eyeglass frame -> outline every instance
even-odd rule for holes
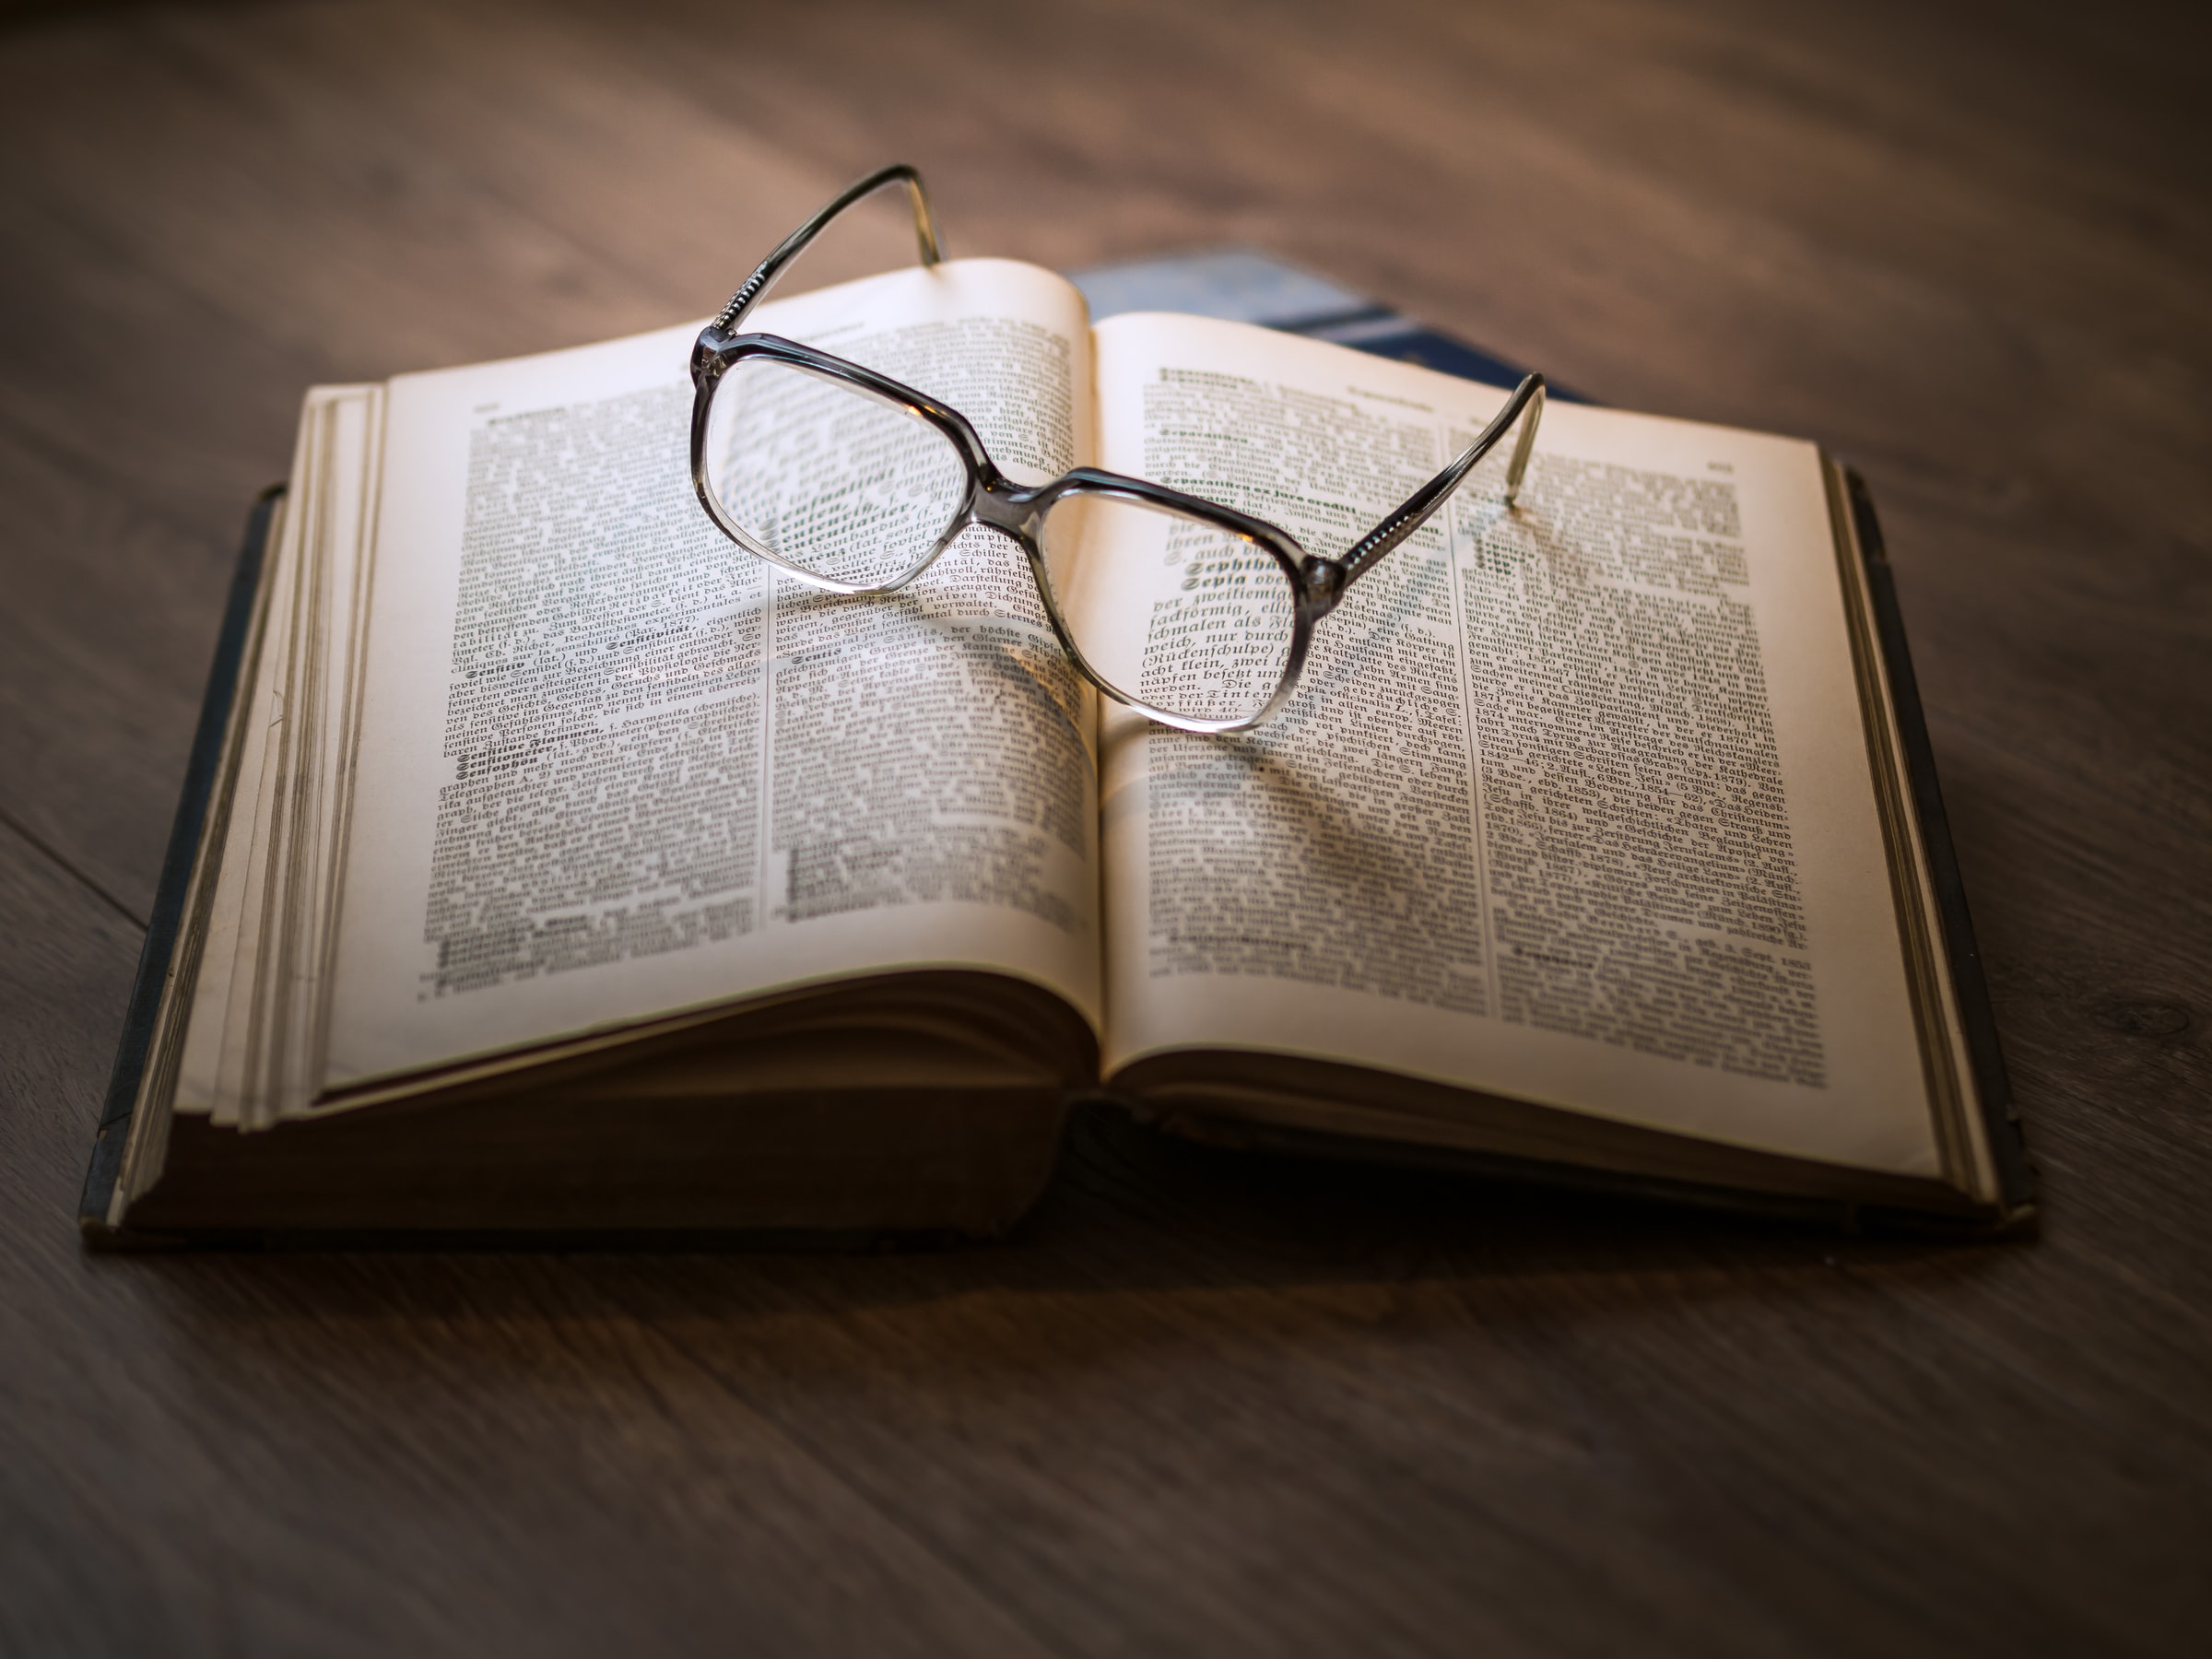
[[[689,361],[695,394],[689,441],[690,470],[696,492],[711,521],[740,548],[819,589],[853,596],[893,594],[914,581],[971,524],[983,524],[1011,537],[1026,555],[1048,619],[1064,650],[1082,676],[1106,696],[1170,728],[1208,735],[1248,731],[1271,718],[1298,688],[1317,623],[1335,608],[1349,587],[1430,518],[1524,412],[1528,416],[1509,463],[1503,499],[1508,511],[1514,509],[1540,424],[1545,397],[1544,377],[1530,372],[1472,443],[1337,558],[1310,552],[1280,526],[1225,505],[1157,483],[1090,467],[1077,467],[1041,486],[1023,487],[1004,477],[968,418],[940,401],[866,367],[776,335],[733,333],[741,317],[764,299],[792,263],[841,213],[884,187],[904,184],[912,208],[921,264],[925,269],[943,262],[943,248],[919,171],[904,163],[887,166],[857,181],[778,244],[697,338]],[[913,567],[888,584],[851,584],[802,568],[754,541],[727,513],[707,479],[707,426],[715,391],[731,368],[748,359],[775,363],[847,383],[922,420],[947,440],[967,468],[966,494],[943,534]],[[1203,720],[1154,707],[1109,682],[1084,656],[1054,594],[1040,535],[1053,507],[1076,495],[1096,495],[1193,518],[1262,548],[1277,561],[1293,590],[1292,638],[1280,679],[1269,697],[1254,713],[1233,720]]]

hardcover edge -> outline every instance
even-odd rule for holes
[[[281,482],[265,488],[251,508],[218,632],[185,773],[79,1204],[78,1226],[88,1245],[111,1247],[124,1241],[128,1230],[110,1219],[164,991],[169,982],[240,678],[276,506],[288,487]]]
[[[1313,1160],[1346,1161],[1431,1173],[1453,1174],[1504,1183],[1713,1212],[1756,1221],[1818,1226],[1834,1232],[1906,1234],[1958,1240],[1987,1238],[2018,1225],[2014,1217],[1921,1209],[1601,1169],[1568,1162],[1266,1124],[1253,1120],[1180,1112],[1168,1113],[1125,1097],[1103,1097],[1164,1133],[1207,1146]]]
[[[1912,804],[1938,905],[1941,935],[2004,1214],[1998,1225],[2008,1229],[2031,1225],[2036,1213],[2036,1179],[2004,1060],[1985,975],[1951,835],[1891,566],[1869,488],[1856,467],[1840,464],[1871,601],[1877,634],[1888,678],[1893,713],[1904,754]]]

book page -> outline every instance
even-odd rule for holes
[[[1517,508],[1502,506],[1503,442],[1431,524],[1359,582],[1319,628],[1301,688],[1274,722],[1242,736],[1194,737],[1111,708],[1102,717],[1109,1072],[1151,1053],[1241,1047],[1327,1057],[1739,1145],[1917,1175],[1940,1172],[1851,660],[1820,459],[1810,443],[1554,403]],[[1280,524],[1314,552],[1337,554],[1466,444],[1503,401],[1503,391],[1243,325],[1155,314],[1114,317],[1097,328],[1101,465],[1174,485]]]
[[[320,1080],[320,1058],[312,1048],[342,857],[343,793],[350,775],[351,700],[358,687],[362,585],[382,386],[314,387],[305,400],[281,534],[267,553],[268,596],[254,661],[244,672],[238,770],[194,980],[193,1007],[174,1095],[175,1111],[211,1112],[218,1123],[256,1124],[273,1119],[282,1100],[312,1093]]]
[[[1036,980],[1098,1019],[1095,710],[1053,639],[1019,549],[995,532],[972,527],[899,595],[839,597],[772,571],[709,523],[688,479],[691,324],[604,346],[394,381],[390,388],[359,759],[328,1040],[326,1089],[841,974],[920,966],[986,967]],[[986,259],[901,272],[761,306],[747,326],[807,341],[898,378],[967,415],[1009,476],[1042,478],[1089,458],[1091,402],[1087,319],[1075,288],[1039,268]]]

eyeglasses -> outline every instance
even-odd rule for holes
[[[1474,442],[1340,556],[1311,554],[1281,526],[1165,485],[1082,467],[1038,487],[1020,487],[1001,474],[968,418],[932,397],[861,365],[773,335],[735,333],[741,320],[836,216],[881,188],[905,185],[924,266],[940,263],[941,249],[919,172],[895,164],[860,180],[776,247],[697,340],[690,365],[696,391],[690,436],[691,478],[707,514],[738,547],[816,587],[842,594],[889,594],[913,581],[970,524],[983,524],[1010,535],[1024,550],[1052,626],[1075,665],[1106,695],[1168,726],[1198,733],[1241,732],[1274,715],[1295,689],[1318,624],[1354,582],[1426,523],[1506,432],[1525,415],[1506,474],[1505,505],[1514,504],[1542,417],[1544,380],[1529,374]]]

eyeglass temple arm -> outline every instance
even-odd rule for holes
[[[1418,530],[1444,502],[1523,413],[1527,416],[1508,466],[1504,500],[1509,509],[1515,503],[1535,440],[1545,403],[1545,382],[1541,374],[1529,373],[1475,441],[1441,472],[1367,533],[1340,560],[1346,587]]]
[[[912,211],[921,263],[925,268],[940,263],[944,254],[921,174],[914,167],[904,163],[887,166],[856,182],[791,234],[767,256],[713,321],[715,329],[726,335],[750,307],[762,299],[788,266],[830,223],[849,207],[880,189],[898,182],[905,185]]]

